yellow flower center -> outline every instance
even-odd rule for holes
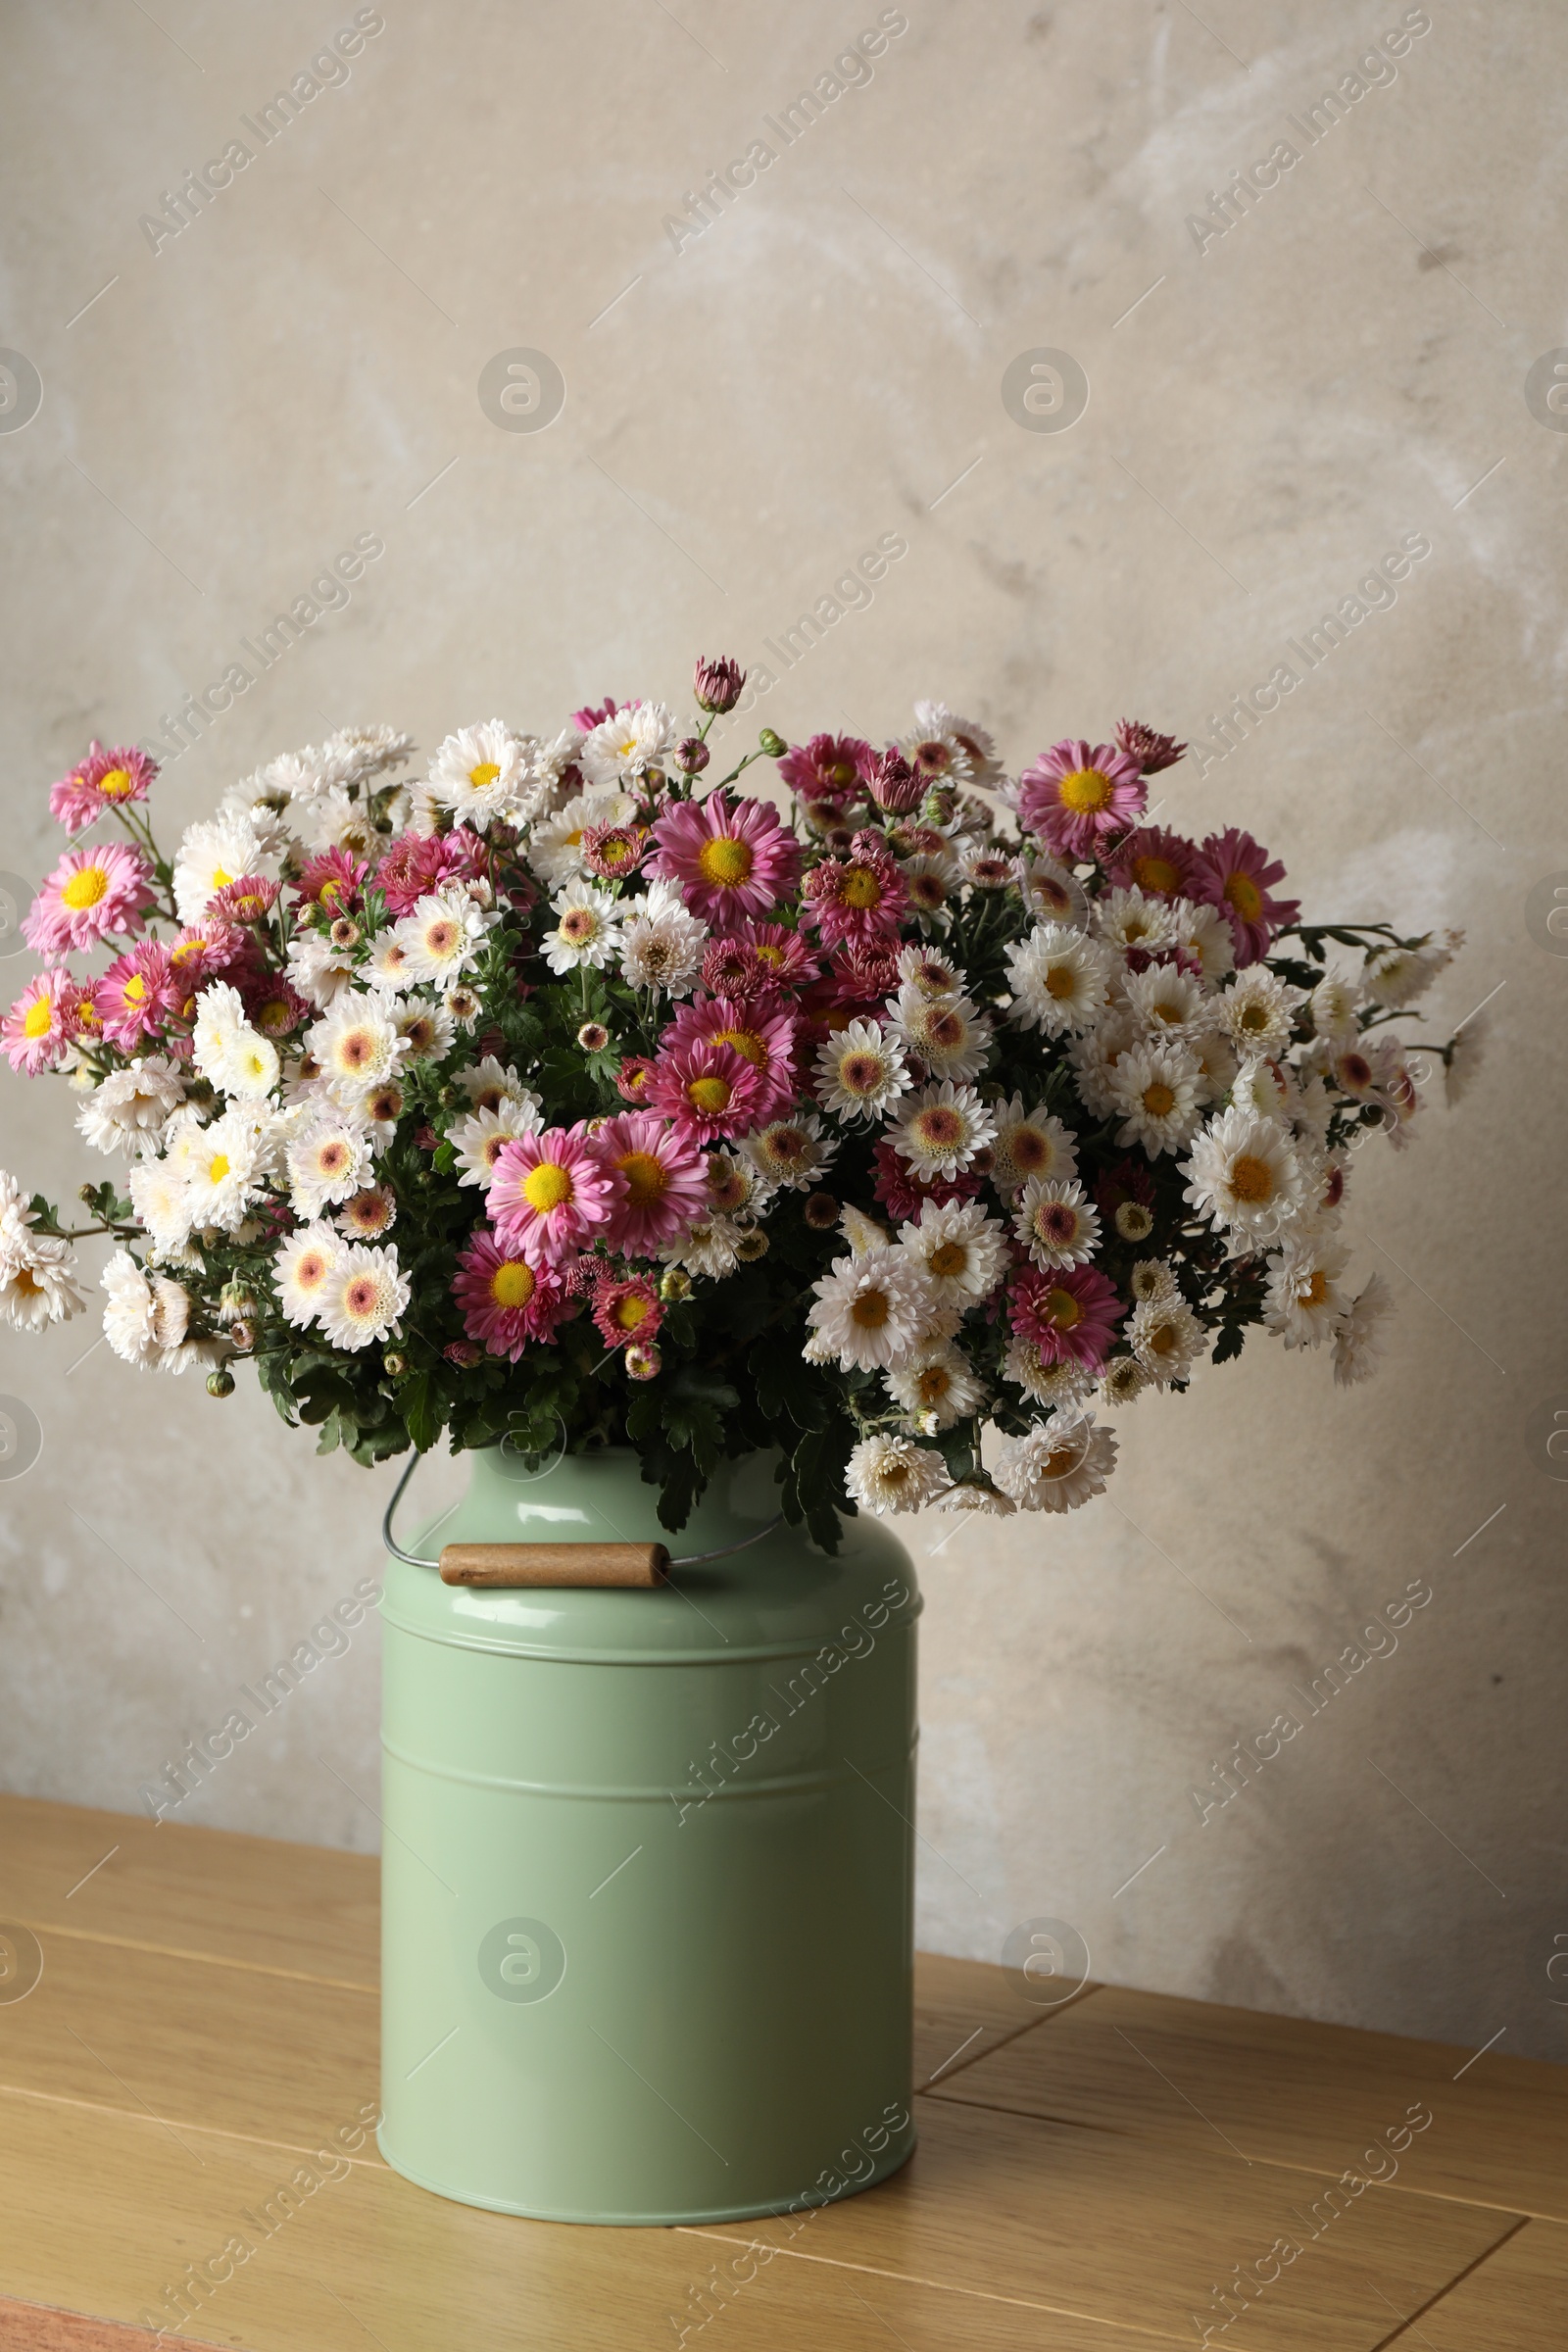
[[[873,1330],[882,1328],[889,1319],[889,1302],[886,1293],[879,1290],[872,1290],[864,1293],[855,1299],[851,1308],[851,1320],[861,1328]]]
[[[105,797],[120,798],[128,796],[132,790],[132,781],[127,771],[122,767],[117,767],[105,772],[99,780],[97,788]]]
[[[1112,784],[1103,773],[1093,767],[1073,771],[1062,777],[1058,787],[1059,803],[1074,813],[1087,814],[1096,812],[1108,805],[1112,797]]]
[[[1174,1106],[1176,1098],[1173,1089],[1157,1081],[1145,1088],[1142,1099],[1144,1106],[1151,1116],[1160,1118],[1167,1116]]]
[[[147,995],[147,983],[142,975],[133,973],[123,983],[122,993],[125,1002],[137,1005],[144,1001]]]
[[[1046,992],[1055,1001],[1070,1000],[1077,993],[1077,977],[1072,967],[1065,963],[1051,966],[1045,977]]]
[[[559,1163],[541,1160],[529,1173],[522,1186],[522,1195],[527,1203],[542,1215],[550,1213],[573,1199],[574,1188],[569,1170]]]
[[[107,871],[101,866],[86,866],[75,871],[63,887],[61,894],[62,903],[74,910],[84,909],[100,902],[105,896],[109,887]]]
[[[1057,1331],[1068,1331],[1083,1319],[1083,1309],[1077,1298],[1070,1292],[1060,1287],[1054,1287],[1048,1295],[1045,1303],[1045,1319]]]
[[[687,1098],[696,1109],[710,1115],[720,1113],[726,1109],[730,1102],[732,1090],[726,1080],[716,1074],[690,1080],[685,1090]]]
[[[507,1309],[518,1309],[526,1306],[533,1297],[536,1287],[536,1278],[527,1264],[520,1261],[509,1261],[497,1267],[492,1275],[489,1287],[491,1298],[498,1306]]]
[[[1037,1476],[1056,1480],[1067,1476],[1077,1465],[1080,1457],[1075,1448],[1069,1446],[1058,1446],[1053,1449],[1039,1469]]]
[[[617,1158],[615,1164],[626,1177],[628,1186],[628,1204],[635,1209],[645,1209],[654,1206],[661,1200],[668,1186],[668,1175],[656,1154],[639,1151],[634,1151]]]
[[[24,1019],[24,1035],[31,1041],[47,1035],[52,1025],[53,1013],[52,1001],[46,996],[42,996],[29,1004]]]
[[[1225,882],[1222,895],[1247,923],[1257,920],[1262,910],[1262,897],[1250,878],[1244,873],[1231,873]]]
[[[1163,1356],[1173,1351],[1177,1346],[1177,1335],[1170,1325],[1164,1324],[1151,1335],[1148,1344],[1153,1351]]]
[[[746,881],[754,868],[753,852],[746,841],[727,835],[718,835],[706,842],[698,854],[697,865],[706,882],[720,887],[730,887]]]
[[[1265,1204],[1274,1195],[1274,1177],[1268,1162],[1253,1155],[1244,1153],[1237,1157],[1230,1170],[1230,1189],[1237,1200],[1248,1204]]]
[[[1155,856],[1141,856],[1134,859],[1132,869],[1135,882],[1146,894],[1164,897],[1177,895],[1180,891],[1182,877],[1173,862]]]
[[[469,770],[469,781],[476,791],[484,791],[495,784],[500,774],[499,764],[491,762],[480,762]]]
[[[1318,1268],[1313,1270],[1309,1281],[1305,1287],[1298,1291],[1298,1298],[1300,1303],[1314,1306],[1323,1303],[1327,1296],[1327,1279],[1322,1269]]]
[[[1246,1032],[1258,1033],[1266,1031],[1269,1025],[1268,1009],[1256,1000],[1244,1004],[1238,1017],[1238,1027]]]
[[[649,1301],[641,1296],[635,1293],[622,1298],[617,1303],[614,1310],[614,1320],[620,1329],[629,1333],[637,1330],[649,1315]]]
[[[770,943],[758,945],[755,950],[759,960],[773,968],[781,967],[785,959],[785,951],[776,945]]]
[[[967,1247],[960,1242],[950,1240],[939,1245],[929,1255],[927,1261],[931,1273],[940,1279],[951,1279],[961,1275],[967,1266]]]
[[[882,888],[877,876],[868,868],[855,864],[849,868],[841,886],[840,896],[843,904],[854,908],[863,910],[879,905],[882,897]]]
[[[220,865],[215,867],[211,879],[211,886],[214,891],[226,886],[231,882],[233,878],[226,869]]]
[[[924,1367],[916,1376],[916,1392],[923,1406],[929,1409],[939,1405],[947,1396],[952,1387],[952,1373],[948,1367],[940,1363]]]
[[[728,1029],[715,1034],[714,1042],[729,1045],[760,1070],[766,1070],[769,1058],[766,1047],[761,1037],[754,1031],[742,1029]]]
[[[216,1185],[227,1177],[230,1171],[230,1163],[226,1155],[221,1152],[214,1153],[209,1163],[207,1172],[209,1182]]]

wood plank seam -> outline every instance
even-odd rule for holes
[[[336,1989],[379,1995],[379,1984],[357,1980],[347,1980],[212,1952],[199,1952],[141,1940],[133,1937],[71,1928],[13,1912],[6,1915],[41,1937],[45,1933],[67,1939],[139,1951],[155,1957],[165,1957],[196,1965],[214,1965],[297,1983],[326,1985]]]
[[[1022,2036],[1052,2023],[1054,2018],[1037,2018],[1027,2020],[960,2064],[961,2048],[922,2084],[915,2085],[915,2096],[929,2089],[939,2080],[951,2080],[983,2058],[993,2056]],[[1054,2015],[1059,2015],[1068,2008],[1079,2005],[1102,1987],[1090,1985],[1082,1988],[1059,2006]],[[976,2038],[986,2030],[982,2024],[971,2037]],[[976,2100],[971,2104],[988,2105],[986,2101]]]
[[[243,2146],[258,2147],[311,2157],[318,2152],[314,2147],[238,2132],[207,2122],[197,2122],[181,2117],[174,2119],[156,2116],[149,2110],[126,2110],[105,2103],[0,2082],[0,2096],[14,2096],[33,2100],[42,2104],[82,2111],[139,2125],[156,2124],[172,2129],[175,2120],[196,2136],[220,2137]],[[393,2169],[379,2156],[360,2156],[343,2153],[343,2162],[389,2175]]]
[[[1458,2286],[1472,2276],[1529,2226],[1532,2217],[1520,2216],[1515,2227],[1461,2270],[1371,2348],[1371,2352],[1385,2352],[1385,2348],[1415,2328],[1416,2322],[1429,2313]]]

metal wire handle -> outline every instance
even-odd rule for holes
[[[392,1555],[407,1564],[429,1569],[439,1569],[439,1559],[428,1559],[408,1552],[397,1542],[392,1532],[394,1514],[422,1456],[421,1452],[416,1450],[399,1480],[384,1514],[382,1528],[384,1545]],[[780,1511],[755,1535],[731,1544],[699,1554],[668,1559],[669,1568],[714,1562],[750,1547],[770,1534],[783,1523],[784,1513]]]

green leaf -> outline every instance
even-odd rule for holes
[[[430,1450],[438,1441],[444,1423],[438,1399],[432,1397],[430,1374],[416,1371],[407,1376],[398,1387],[396,1398],[397,1406],[412,1443],[420,1452]]]
[[[1217,1365],[1240,1355],[1245,1343],[1245,1328],[1237,1324],[1229,1323],[1223,1326],[1211,1351],[1211,1361]]]

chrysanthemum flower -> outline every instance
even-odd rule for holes
[[[1094,1392],[1096,1384],[1094,1373],[1069,1355],[1049,1360],[1034,1340],[1014,1335],[1006,1344],[1003,1361],[1003,1376],[1036,1401],[1056,1409],[1066,1409]]]
[[[405,953],[404,968],[411,980],[446,986],[457,980],[479,956],[487,925],[478,907],[461,885],[450,883],[416,903],[412,911],[398,920],[392,934]]]
[[[1264,1311],[1265,1324],[1281,1336],[1287,1348],[1315,1347],[1336,1333],[1348,1304],[1338,1283],[1349,1255],[1346,1247],[1323,1234],[1311,1239],[1293,1239],[1279,1254],[1269,1257]]]
[[[1070,929],[1087,929],[1092,907],[1086,891],[1066,863],[1046,855],[1023,861],[1020,873],[1020,885],[1025,902],[1038,923],[1054,923]]]
[[[779,776],[804,803],[820,801],[840,807],[866,797],[879,755],[867,741],[851,736],[817,733],[804,745],[793,748],[777,762]]]
[[[1099,1386],[1100,1398],[1108,1406],[1119,1406],[1134,1401],[1152,1383],[1142,1364],[1133,1355],[1118,1353],[1107,1359]]]
[[[174,1063],[162,1054],[133,1058],[122,1069],[111,1072],[91,1093],[78,1110],[76,1124],[84,1139],[101,1152],[124,1152],[128,1155],[146,1157],[157,1152],[168,1119],[185,1099],[185,1083]]]
[[[896,934],[908,906],[908,894],[896,860],[874,846],[868,834],[856,835],[854,857],[848,861],[826,858],[807,873],[803,888],[802,917],[814,923],[823,943],[866,943],[876,939],[891,940]]]
[[[615,1079],[617,1092],[623,1100],[636,1104],[644,1103],[649,1100],[651,1087],[658,1066],[652,1058],[632,1055],[624,1057],[618,1067]]]
[[[800,848],[771,803],[745,797],[736,800],[721,789],[700,802],[670,804],[662,810],[653,827],[658,849],[650,869],[680,886],[688,907],[717,933],[734,930],[751,917],[762,916],[793,889],[800,872]]]
[[[1112,745],[1091,746],[1083,739],[1064,739],[1035,760],[1018,778],[1018,813],[1021,826],[1039,835],[1058,858],[1093,858],[1103,839],[1127,831],[1147,806],[1147,791],[1139,763]]]
[[[1222,1113],[1200,1132],[1181,1171],[1190,1178],[1184,1193],[1198,1214],[1253,1246],[1271,1238],[1296,1211],[1301,1199],[1301,1180],[1297,1155],[1287,1129],[1241,1106]]]
[[[342,1259],[344,1244],[338,1232],[327,1222],[313,1221],[296,1229],[281,1242],[271,1261],[272,1278],[283,1316],[289,1324],[303,1328],[317,1318],[326,1293],[326,1286]]]
[[[1189,888],[1199,853],[1197,844],[1187,837],[1162,827],[1138,828],[1116,844],[1105,862],[1107,881],[1119,888],[1137,887],[1147,897],[1170,901],[1191,895]]]
[[[106,1038],[122,1052],[132,1052],[143,1037],[159,1030],[172,1007],[175,996],[169,950],[157,941],[143,940],[110,965],[97,986]]]
[[[348,989],[337,997],[325,1016],[306,1031],[305,1046],[320,1069],[323,1081],[336,1100],[346,1104],[356,1102],[370,1089],[394,1077],[409,1049],[407,1041],[384,1007],[384,1001],[368,992]]]
[[[963,1352],[949,1341],[939,1341],[918,1348],[910,1355],[882,1374],[891,1398],[924,1431],[948,1429],[982,1406],[987,1393]]]
[[[816,1051],[815,1085],[818,1099],[827,1110],[847,1120],[881,1117],[908,1090],[911,1083],[900,1041],[877,1022],[854,1020],[828,1038]]]
[[[1174,947],[1175,936],[1174,904],[1144,893],[1138,886],[1107,888],[1094,904],[1092,918],[1096,935],[1112,949],[1126,955],[1155,955]]]
[[[647,1347],[655,1338],[663,1318],[663,1310],[653,1283],[641,1275],[602,1284],[595,1295],[591,1317],[607,1344],[613,1348],[636,1344]]]
[[[24,934],[29,946],[50,963],[74,951],[91,949],[108,936],[133,933],[141,928],[147,908],[154,903],[150,864],[139,849],[123,843],[107,843],[97,847],[68,850],[36,894],[24,924]]]
[[[920,1176],[951,1176],[967,1168],[981,1150],[992,1143],[996,1124],[974,1088],[944,1079],[904,1100],[901,1122],[888,1139],[898,1152]]]
[[[1127,1008],[1152,1040],[1193,1044],[1209,1030],[1215,1017],[1215,1004],[1196,978],[1173,963],[1152,963],[1141,971],[1128,971],[1122,984],[1122,995]]]
[[[1008,1261],[1004,1234],[977,1201],[926,1202],[921,1203],[917,1221],[904,1222],[898,1236],[899,1246],[920,1265],[938,1304],[967,1308],[989,1295]]]
[[[451,810],[459,821],[478,828],[517,810],[528,781],[528,746],[499,718],[456,731],[445,739],[431,760],[427,782],[428,796],[440,807]]]
[[[926,1204],[941,1205],[972,1200],[981,1190],[980,1162],[987,1156],[989,1147],[977,1153],[974,1170],[953,1175],[927,1175],[903,1159],[893,1141],[884,1139],[873,1146],[873,1196],[897,1224],[917,1220]]]
[[[321,1103],[303,1121],[286,1146],[285,1161],[292,1201],[297,1214],[306,1221],[316,1220],[329,1203],[340,1203],[361,1188],[370,1175],[370,1150],[365,1127],[359,1116]]]
[[[580,1126],[570,1129],[553,1128],[509,1140],[498,1154],[485,1204],[503,1247],[518,1250],[532,1264],[556,1265],[601,1237],[626,1192],[626,1179],[602,1157],[593,1139]]]
[[[395,918],[412,912],[422,899],[436,894],[448,884],[479,876],[487,870],[490,856],[484,839],[470,828],[456,824],[448,834],[403,833],[393,840],[379,858],[374,880]]]
[[[815,1297],[807,1321],[845,1369],[883,1370],[900,1362],[923,1336],[934,1301],[922,1272],[906,1252],[891,1246],[842,1259],[812,1285]]]
[[[584,967],[602,969],[611,962],[620,948],[621,908],[610,893],[585,881],[568,886],[551,903],[559,921],[540,941],[540,950],[553,972],[560,976]]]
[[[32,1234],[27,1226],[12,1220],[0,1246],[0,1319],[18,1328],[32,1332],[71,1318],[87,1303],[73,1250],[67,1241]]]
[[[592,784],[605,787],[637,781],[651,767],[658,767],[678,739],[679,729],[672,710],[659,702],[638,702],[626,705],[592,728],[577,748],[577,761]]]
[[[28,982],[0,1026],[0,1039],[13,1068],[30,1077],[56,1065],[65,1050],[66,1038],[60,1010],[69,976],[45,971]]]
[[[183,836],[173,863],[173,896],[179,919],[188,926],[202,923],[215,893],[241,876],[264,872],[274,860],[255,823],[236,815],[189,826]]]
[[[506,1144],[540,1128],[542,1115],[533,1099],[501,1093],[490,1106],[477,1108],[452,1124],[447,1136],[456,1151],[460,1185],[488,1187],[493,1180],[500,1153]]]
[[[933,1447],[923,1446],[906,1437],[878,1432],[860,1442],[852,1449],[845,1473],[847,1490],[856,1504],[876,1514],[914,1511],[930,1501],[950,1481],[941,1455]]]
[[[1005,1200],[1031,1177],[1069,1180],[1077,1174],[1076,1141],[1062,1121],[1050,1113],[1042,1103],[1027,1109],[1021,1094],[992,1106],[994,1125],[992,1181]]]
[[[737,928],[733,938],[754,952],[769,984],[782,991],[794,991],[805,987],[819,975],[821,966],[810,951],[809,944],[800,933],[776,924],[747,922]]]
[[[814,1112],[804,1111],[773,1122],[742,1139],[742,1150],[769,1189],[808,1191],[837,1154],[838,1143],[824,1138],[821,1120]]]
[[[396,1197],[387,1185],[371,1185],[351,1196],[339,1210],[335,1222],[339,1231],[349,1239],[364,1242],[374,1241],[393,1228],[397,1215]]]
[[[1097,1372],[1104,1359],[1124,1311],[1112,1284],[1092,1266],[1074,1266],[1047,1271],[1024,1265],[1015,1276],[1009,1289],[1008,1307],[1010,1326],[1016,1335],[1035,1344],[1045,1364],[1068,1357]]]
[[[1136,1304],[1125,1335],[1133,1354],[1152,1384],[1162,1389],[1189,1380],[1195,1360],[1207,1347],[1208,1335],[1174,1286]]]
[[[1117,1440],[1110,1431],[1097,1427],[1093,1415],[1056,1411],[1042,1427],[1005,1441],[998,1457],[996,1481],[1021,1508],[1060,1512],[1078,1507],[1103,1491],[1116,1459]]]
[[[1228,917],[1233,935],[1237,965],[1243,967],[1263,959],[1279,930],[1295,922],[1300,903],[1274,899],[1271,887],[1285,879],[1285,867],[1245,831],[1234,827],[1205,839],[1197,856],[1187,896],[1211,904]]]
[[[517,1362],[530,1341],[548,1341],[561,1321],[573,1310],[573,1301],[553,1268],[531,1261],[488,1228],[476,1228],[461,1255],[452,1287],[464,1314],[466,1332],[489,1352]]]
[[[1194,973],[1206,988],[1214,988],[1235,968],[1235,942],[1227,914],[1205,902],[1180,898],[1169,902],[1172,929],[1171,946],[1183,969]]]
[[[1200,1065],[1193,1050],[1181,1042],[1144,1041],[1123,1052],[1107,1074],[1106,1085],[1112,1115],[1121,1115],[1116,1140],[1120,1145],[1139,1144],[1152,1158],[1179,1149],[1189,1141],[1201,1116]]]
[[[215,1226],[229,1233],[242,1223],[251,1204],[260,1194],[265,1169],[253,1112],[246,1106],[229,1110],[207,1126],[189,1126],[171,1148],[171,1155],[183,1181],[191,1222],[194,1227]]]
[[[355,1352],[388,1336],[409,1304],[411,1282],[400,1270],[396,1245],[378,1248],[346,1247],[324,1287],[318,1316],[324,1334],[337,1347]]]
[[[159,763],[135,747],[117,747],[106,750],[95,737],[87,757],[69,775],[51,785],[49,795],[50,813],[72,834],[78,833],[106,812],[145,799],[159,771]]]
[[[1213,1015],[1232,1048],[1244,1059],[1280,1057],[1289,1045],[1293,1026],[1304,998],[1302,991],[1282,981],[1266,965],[1255,964],[1244,969],[1212,1003]]]
[[[1021,1027],[1041,1030],[1048,1038],[1075,1034],[1094,1026],[1105,1006],[1113,958],[1103,944],[1060,923],[1037,925],[1026,938],[1006,948],[1007,983],[1013,999],[1012,1017]]]
[[[1024,1185],[1015,1205],[1014,1230],[1033,1263],[1044,1268],[1086,1263],[1099,1248],[1101,1225],[1099,1212],[1088,1200],[1082,1185],[1075,1180],[1031,1178]]]
[[[340,848],[332,848],[311,858],[300,869],[295,885],[302,901],[322,905],[335,915],[349,912],[360,905],[368,869],[365,860]]]
[[[688,995],[696,984],[710,951],[708,927],[690,912],[676,885],[656,875],[642,896],[620,906],[625,919],[620,936],[623,976],[631,986],[677,998]]]
[[[1384,1345],[1383,1326],[1393,1310],[1393,1298],[1381,1274],[1374,1272],[1361,1292],[1340,1319],[1333,1365],[1336,1385],[1352,1386],[1371,1376]]]
[[[691,1140],[651,1112],[632,1110],[606,1120],[593,1139],[594,1151],[620,1180],[623,1187],[601,1237],[612,1250],[625,1257],[652,1257],[667,1242],[708,1214],[710,1204],[703,1157]]]
[[[967,1082],[977,1077],[990,1057],[993,1026],[990,1016],[981,1012],[966,996],[932,997],[906,982],[893,1004],[895,1031],[908,1052],[934,1077]]]
[[[1118,722],[1113,732],[1119,748],[1138,762],[1144,775],[1161,772],[1177,762],[1184,756],[1188,746],[1169,735],[1160,733],[1141,723],[1124,719]]]
[[[676,1054],[708,1043],[729,1045],[753,1065],[762,1085],[755,1116],[763,1122],[782,1113],[792,1103],[799,1089],[794,1062],[795,1017],[777,1001],[747,1004],[719,997],[683,1005],[660,1037],[661,1055]]]
[[[693,1143],[706,1143],[746,1134],[763,1117],[762,1105],[774,1092],[755,1065],[731,1045],[701,1039],[684,1048],[664,1054],[658,1064],[651,1091],[652,1107],[673,1122],[677,1132]]]

